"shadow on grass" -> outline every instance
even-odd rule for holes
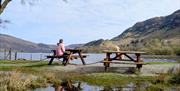
[[[45,67],[58,66],[64,66],[62,64],[54,63],[53,63],[50,65],[48,65],[48,61],[47,63],[44,63],[32,64],[24,67]]]
[[[74,70],[75,72],[86,73],[97,73],[101,72],[99,73],[106,72],[107,73],[112,72],[126,74],[132,74],[136,73],[137,69],[136,71],[136,67],[109,67],[107,71],[104,70],[106,69],[102,66],[89,66],[87,67],[83,67],[77,68]]]

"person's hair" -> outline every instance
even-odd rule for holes
[[[60,38],[59,43],[63,43],[63,39],[61,39]]]

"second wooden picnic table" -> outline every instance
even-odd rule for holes
[[[59,58],[63,58],[63,62],[62,62],[64,66],[67,65],[68,61],[69,63],[69,60],[80,58],[82,62],[83,66],[84,65],[86,64],[84,60],[84,58],[87,56],[82,54],[82,50],[80,49],[66,49],[65,54],[61,56],[57,56],[55,53],[55,50],[52,50],[54,54],[53,55],[49,55],[46,57],[51,59],[50,60],[48,64],[49,65],[51,65],[54,59],[56,58],[61,59]]]
[[[104,52],[106,53],[106,57],[103,62],[105,67],[105,71],[107,71],[107,68],[110,67],[110,63],[114,63],[111,61],[116,60],[122,61],[120,62],[117,63],[122,63],[123,60],[125,63],[123,64],[125,64],[130,61],[134,62],[135,65],[136,63],[136,68],[140,69],[141,68],[143,63],[142,64],[143,60],[141,60],[141,54],[145,53],[146,52],[132,51],[111,51],[105,50]],[[135,54],[135,58],[131,57],[133,56],[128,54]],[[127,57],[125,60],[123,57],[123,56]]]

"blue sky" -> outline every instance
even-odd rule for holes
[[[180,0],[68,0],[68,3],[64,2],[60,0],[45,0],[37,0],[33,5],[25,4],[21,4],[21,0],[13,0],[8,6],[0,17],[2,19],[7,19],[11,21],[11,24],[6,24],[6,28],[0,28],[0,33],[7,34],[20,38],[37,43],[56,44],[59,38],[64,38],[65,44],[69,44],[84,43],[102,38],[105,39],[110,39],[122,33],[126,29],[130,27],[136,23],[153,17],[160,16],[165,16],[170,14],[179,9],[180,9]]]

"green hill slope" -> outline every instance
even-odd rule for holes
[[[180,52],[180,14],[180,10],[178,10],[170,15],[162,17],[157,17],[153,18],[140,22],[137,23],[123,32],[123,33],[116,37],[110,40],[107,41],[112,43],[106,43],[106,41],[104,41],[101,43],[94,45],[93,44],[84,46],[85,48],[89,48],[93,49],[92,47],[96,48],[96,50],[98,46],[98,51],[103,50],[107,47],[105,46],[112,46],[117,45],[119,46],[121,50],[141,50],[151,54],[179,54]],[[107,44],[103,46],[105,47],[99,46],[103,44],[102,43]]]

